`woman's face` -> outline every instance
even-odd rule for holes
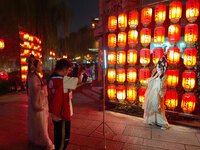
[[[43,68],[41,63],[39,62],[38,62],[36,70],[36,72],[42,72],[42,70]]]

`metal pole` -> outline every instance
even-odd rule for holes
[[[106,93],[106,67],[104,70],[104,79],[103,77],[104,83],[103,81],[104,85],[104,92],[103,105],[103,129],[104,143],[104,149],[106,149],[106,140],[105,127],[105,105],[106,95],[105,91]]]

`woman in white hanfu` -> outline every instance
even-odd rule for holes
[[[161,129],[168,129],[169,125],[167,120],[165,114],[164,100],[163,100],[166,90],[165,82],[166,80],[166,75],[167,61],[165,57],[161,57],[163,58],[160,58],[156,66],[156,70],[153,74],[149,79],[148,83],[148,87],[145,94],[145,101],[143,106],[144,110],[144,121],[146,124],[155,125],[161,126]]]

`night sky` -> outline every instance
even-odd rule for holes
[[[92,18],[98,17],[99,11],[99,0],[69,0],[70,6],[73,10],[73,17],[75,17],[71,20],[73,20],[70,30],[70,32],[74,32],[78,31],[78,29],[86,25],[90,25],[92,20]]]

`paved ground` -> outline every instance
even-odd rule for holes
[[[173,150],[200,150],[200,131],[196,129],[180,126],[171,125],[171,129],[164,131],[158,128],[145,125],[142,118],[135,117],[108,111],[106,113],[106,120],[107,124],[111,127],[114,132],[107,135],[107,149],[110,150],[164,150],[168,149]],[[27,116],[27,98],[25,94],[19,93],[10,94],[0,97],[0,150],[36,150],[40,148],[29,145],[26,138],[27,134],[26,128]],[[68,150],[89,150],[104,149],[104,145],[103,136],[93,131],[101,122],[102,118],[102,112],[98,111],[99,106],[95,101],[84,95],[79,92],[73,94],[74,114],[72,121],[71,138],[71,143],[68,148]],[[53,139],[52,129],[53,127],[51,121],[49,131],[51,139]],[[97,130],[102,132],[102,126]]]

